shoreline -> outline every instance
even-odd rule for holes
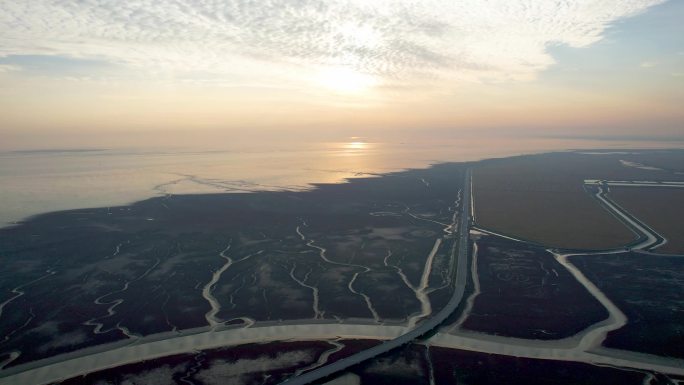
[[[85,176],[99,178],[104,185],[92,191],[81,192],[55,184],[61,178],[83,177],[82,172],[75,173],[67,167],[58,174],[42,173],[32,176],[38,179],[48,177],[53,178],[45,186],[37,185],[26,186],[34,190],[50,189],[49,196],[39,196],[14,202],[21,192],[11,190],[4,192],[8,211],[0,213],[0,230],[13,227],[50,213],[113,207],[126,207],[145,200],[172,195],[197,195],[231,193],[246,193],[266,191],[309,191],[321,184],[344,184],[354,179],[423,169],[442,164],[476,163],[508,158],[568,152],[595,154],[606,154],[639,151],[683,151],[684,147],[665,147],[666,143],[659,143],[655,146],[638,149],[626,147],[606,148],[600,143],[590,142],[595,146],[575,147],[570,144],[556,148],[549,146],[542,148],[514,148],[503,153],[495,152],[475,154],[466,152],[459,156],[448,153],[431,154],[421,147],[407,152],[408,159],[388,168],[388,164],[357,164],[332,170],[313,168],[319,159],[304,159],[301,164],[294,165],[296,183],[278,183],[293,176],[290,171],[250,175],[239,172],[233,176],[231,168],[221,175],[218,181],[212,172],[201,175],[179,174],[177,170],[151,163],[142,165],[146,170],[145,179],[150,179],[142,184],[135,178],[121,179],[120,174],[136,171],[126,165],[105,170],[89,169]],[[187,151],[177,154],[181,157],[194,156],[185,160],[199,161],[195,157],[211,159],[219,154],[232,156],[237,154],[229,151]],[[104,155],[109,157],[144,156],[153,157],[174,155],[165,151],[140,153],[123,150],[112,150]],[[0,152],[14,157],[35,155],[44,158],[52,152],[37,151],[17,152]],[[19,185],[11,178],[21,163],[8,166],[8,185]],[[177,192],[160,191],[166,188],[178,188],[179,184],[193,186],[188,190]],[[101,173],[116,172],[117,178],[110,180],[102,179]],[[392,143],[370,143],[376,145],[397,146]],[[371,156],[362,151],[351,155]],[[457,153],[461,147],[457,144],[452,146]],[[204,169],[196,164],[193,172]],[[66,152],[70,156],[79,156],[80,152],[72,153]],[[241,160],[248,164],[254,159],[249,158]],[[82,152],[92,158],[93,151]],[[122,183],[130,182],[130,186],[122,187]],[[88,188],[92,188],[92,182],[87,180]],[[226,174],[235,179],[225,180]],[[177,168],[184,169],[180,163]],[[229,161],[221,158],[217,161]],[[246,155],[261,154],[257,152]]]

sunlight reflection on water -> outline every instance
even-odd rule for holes
[[[353,142],[345,143],[343,147],[349,150],[363,150],[367,149],[370,145],[368,143],[355,141]]]
[[[635,143],[617,143],[546,139],[530,140],[474,139],[444,140],[422,143],[398,143],[369,141],[359,137],[354,137],[345,142],[331,142],[263,145],[217,150],[180,150],[160,149],[138,150],[87,150],[0,152],[0,226],[40,213],[65,209],[119,205],[163,194],[242,192],[261,190],[299,190],[309,188],[312,183],[338,183],[351,178],[426,166],[443,161],[467,161],[529,153],[576,148],[606,148],[633,147]],[[665,147],[664,142],[651,147]]]

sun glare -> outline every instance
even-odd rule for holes
[[[319,80],[320,84],[334,91],[344,93],[360,93],[365,91],[376,84],[376,80],[371,76],[357,72],[351,69],[342,67],[338,67],[322,71]]]
[[[366,148],[367,146],[368,145],[364,142],[354,141],[355,142],[350,142],[345,145],[345,148],[353,150],[362,150]]]

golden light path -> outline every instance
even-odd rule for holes
[[[367,143],[358,141],[353,141],[355,142],[350,142],[345,144],[344,147],[345,149],[354,150],[362,150],[367,149],[368,145]]]

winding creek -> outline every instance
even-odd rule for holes
[[[421,293],[427,298],[428,282],[434,256],[443,242],[438,238],[427,258],[419,286],[412,288],[421,301],[421,313],[411,318],[406,326],[386,325],[306,320],[277,323],[250,323],[245,327],[224,327],[216,317],[220,307],[211,294],[222,273],[238,260],[233,261],[227,254],[230,244],[219,254],[226,262],[203,288],[202,294],[212,307],[206,318],[209,326],[199,329],[163,333],[91,348],[56,356],[3,370],[0,374],[0,384],[45,384],[121,365],[194,351],[252,343],[294,340],[326,340],[332,345],[313,365],[297,373],[301,377],[287,383],[308,383],[307,375],[339,363],[327,364],[328,357],[343,348],[338,339],[372,339],[388,341],[378,346],[387,345],[389,341],[409,342],[425,332],[417,333],[417,329],[429,325],[431,329],[439,325],[437,318],[449,315],[462,300],[467,272],[466,258],[462,256],[464,246],[461,241],[454,296],[446,308],[419,324],[419,320],[432,314],[432,308],[424,303]],[[624,222],[639,235],[639,241],[631,247],[605,251],[564,253],[557,250],[548,250],[560,264],[570,272],[580,284],[605,307],[609,314],[608,318],[568,338],[546,341],[521,339],[467,332],[450,328],[449,332],[441,331],[421,343],[428,346],[426,355],[432,346],[486,353],[538,359],[570,361],[642,371],[649,375],[651,371],[684,376],[684,360],[600,347],[608,332],[624,326],[628,320],[624,313],[567,258],[578,255],[617,254],[633,250],[650,250],[666,242],[664,238],[620,207],[606,196],[606,186],[597,185],[596,197],[605,208]],[[307,246],[318,251],[320,258],[327,263],[358,267],[362,266],[331,261],[327,258],[325,249],[317,245],[297,227],[296,232]],[[467,240],[469,217],[474,202],[469,188],[464,199],[470,203],[463,213],[459,226],[462,240]],[[468,304],[456,324],[460,324],[467,317],[479,287],[467,299]],[[475,245],[470,270],[473,282],[478,282],[476,265],[477,245]],[[307,275],[302,279],[297,278],[294,269],[289,274],[304,287],[314,290],[314,299],[318,295],[312,286],[306,284]],[[525,241],[494,233],[485,229],[472,230],[517,241]],[[313,310],[315,318],[321,318],[322,312],[314,301]],[[388,261],[392,254],[389,249],[384,265],[391,266]],[[454,223],[448,225],[452,229],[456,226],[454,214]],[[372,304],[368,302],[369,311],[373,312]],[[349,285],[353,292],[353,278]],[[454,249],[452,258],[457,257]]]

